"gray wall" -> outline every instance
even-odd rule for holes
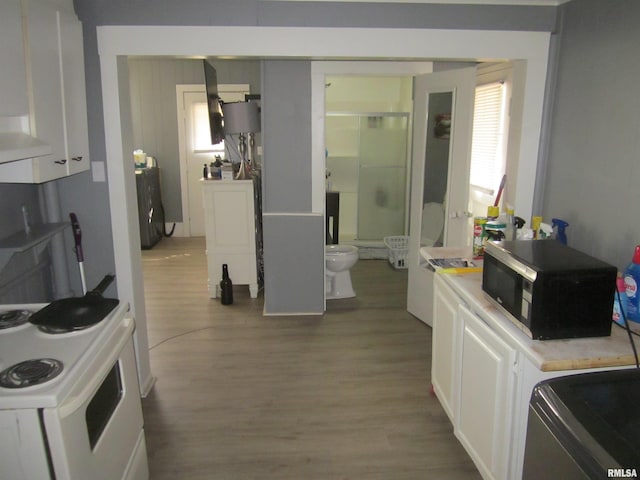
[[[182,213],[176,93],[176,84],[204,84],[204,77],[202,60],[195,60],[164,58],[151,59],[132,58],[128,60],[130,77],[130,91],[132,106],[132,120],[134,145],[156,158],[162,170],[161,180],[163,203],[167,222],[182,222]],[[256,60],[215,60],[211,62],[217,70],[218,84],[233,83],[249,84],[251,93],[260,93],[260,62]]]
[[[84,28],[90,144],[92,161],[106,162],[101,93],[99,60],[97,51],[96,26],[103,25],[237,25],[325,27],[446,28],[492,29],[550,31],[555,27],[556,7],[538,7],[467,5],[353,3],[276,2],[256,0],[221,0],[205,2],[198,0],[185,0],[178,2],[169,0],[74,0],[75,7]],[[86,262],[88,275],[96,277],[114,268],[108,201],[107,183],[92,183],[90,176],[81,175],[64,181],[63,206],[78,202],[78,212],[89,219],[87,227],[83,229],[83,236],[92,249],[97,248],[101,255]],[[287,186],[293,190],[290,196],[269,185],[280,185],[268,169],[269,158],[265,157],[264,200],[266,207],[291,212],[308,211],[307,199],[300,203],[299,182]],[[284,162],[297,161],[291,172],[279,171],[285,178],[289,175],[307,176],[302,183],[310,181],[310,157],[301,158],[310,152],[310,145],[294,142],[287,148],[292,138],[287,134],[280,138],[268,139],[263,135],[263,144],[281,144],[279,150]],[[266,295],[276,299],[270,306],[274,311],[289,311],[293,296],[286,295],[286,285],[272,278],[271,285],[266,285]],[[318,237],[313,229],[300,228],[307,220],[300,220],[291,231],[303,245],[312,245]],[[280,258],[287,247],[273,241],[265,241],[265,268],[269,257],[272,265],[276,258]],[[313,268],[306,273],[311,277],[322,279],[324,263],[316,260]],[[309,311],[316,308],[316,297],[309,299]],[[273,108],[299,108],[282,103]],[[272,229],[283,236],[288,234],[287,230]],[[309,131],[302,136],[310,139]],[[275,249],[271,257],[269,249]]]
[[[262,134],[264,151],[263,162],[263,213],[265,284],[265,313],[321,313],[324,309],[324,220],[322,216],[306,215],[312,211],[311,189],[311,61],[290,61],[266,60],[263,65],[263,121]]]
[[[622,268],[630,261],[634,246],[640,243],[640,134],[640,57],[637,50],[640,45],[640,2],[633,0],[578,0],[564,6],[556,90],[551,129],[543,212],[545,218],[559,217],[571,223],[567,233],[570,245]]]
[[[0,263],[0,303],[16,303],[49,301],[53,299],[52,294],[49,253],[46,249],[36,261],[31,250],[11,256],[5,266]],[[27,208],[32,225],[42,224],[42,214],[40,206],[40,185],[0,184],[0,239],[7,237],[24,229],[22,210],[22,204]]]

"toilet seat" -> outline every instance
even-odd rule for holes
[[[358,252],[357,247],[351,245],[334,244],[330,245],[325,245],[325,255],[338,256],[352,255]]]
[[[434,202],[424,203],[422,215],[421,233],[421,246],[433,246],[440,238],[444,228],[444,208],[442,204]]]

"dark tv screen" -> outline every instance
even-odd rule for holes
[[[217,144],[224,140],[224,135],[222,115],[221,100],[218,93],[217,80],[217,76],[215,68],[206,60],[203,60],[206,91],[209,116],[209,120],[212,144]]]

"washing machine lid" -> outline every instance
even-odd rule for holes
[[[433,202],[424,203],[422,217],[422,225],[421,246],[430,246],[434,244],[438,241],[442,233],[444,226],[444,209],[442,204]]]
[[[564,448],[577,454],[576,459],[585,471],[596,471],[619,466],[625,468],[636,467],[640,452],[640,370],[635,369],[586,373],[557,378],[542,382],[535,387],[530,405],[543,414],[548,427],[557,437],[565,440]]]

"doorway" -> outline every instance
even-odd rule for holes
[[[337,192],[339,196],[339,243],[347,243],[367,248],[382,247],[384,236],[406,235],[408,231],[408,209],[410,136],[412,104],[412,76],[374,76],[326,76],[325,121],[326,163],[327,191]]]
[[[533,202],[541,126],[548,59],[550,33],[505,31],[497,35],[493,31],[363,28],[214,27],[201,27],[195,32],[190,26],[147,26],[142,36],[138,26],[100,26],[98,30],[99,71],[103,98],[94,100],[104,111],[105,137],[105,154],[109,161],[108,176],[109,202],[118,288],[121,299],[130,303],[138,325],[136,339],[139,371],[143,392],[148,391],[152,382],[147,350],[146,324],[137,220],[127,206],[135,202],[135,184],[129,175],[130,159],[123,154],[133,149],[126,134],[129,124],[123,111],[122,97],[128,93],[121,74],[126,68],[126,55],[174,55],[186,57],[196,55],[265,58],[283,58],[378,59],[383,58],[406,59],[517,59],[526,67],[521,72],[524,90],[520,107],[526,129],[522,129],[518,152],[520,162],[516,180],[516,202],[524,217],[530,217]],[[312,65],[311,172],[310,187],[312,215],[323,213],[325,192],[324,179],[324,105],[315,99],[324,99],[324,74]],[[314,263],[299,273],[305,276],[323,274],[324,260],[313,256]],[[276,281],[265,290],[265,297],[288,299]],[[265,238],[265,251],[278,255],[281,247],[275,238]],[[308,234],[298,241],[314,243],[310,236],[317,231],[309,229]],[[309,222],[307,216],[295,217],[296,225]],[[243,42],[229,42],[228,38],[242,38]],[[265,169],[269,160],[265,151]]]

